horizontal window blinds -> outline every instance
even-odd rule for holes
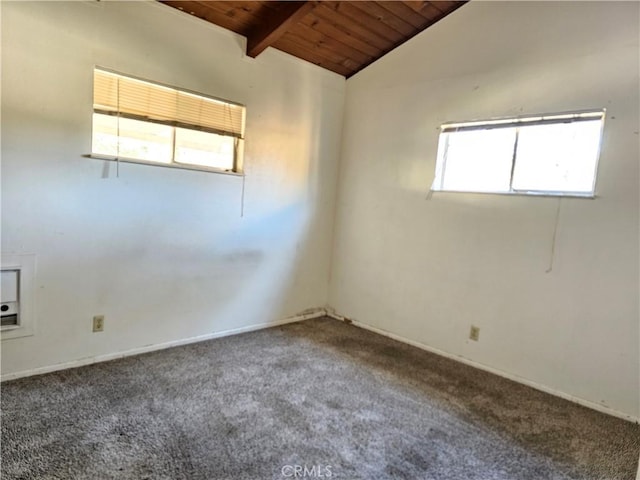
[[[171,88],[127,77],[103,70],[94,69],[94,112],[121,116],[129,118],[200,130],[242,138],[245,107]]]

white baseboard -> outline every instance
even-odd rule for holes
[[[125,351],[118,352],[92,357],[88,357],[63,363],[1,375],[0,382],[93,364],[164,349],[228,336],[326,316],[342,321],[346,321],[356,326],[438,355],[508,379],[600,412],[635,423],[640,423],[640,418],[621,412],[606,406],[577,397],[519,376],[477,362],[462,356],[452,354],[406,338],[388,331],[359,322],[337,314],[331,307],[308,309],[303,313],[272,322],[268,322],[167,342],[139,347]],[[638,473],[636,480],[640,480],[640,463]]]
[[[210,333],[188,338],[156,344],[133,348],[129,350],[80,359],[53,365],[36,368],[12,373],[8,373],[0,376],[0,382],[12,380],[24,377],[32,376],[103,362],[169,348],[213,339],[258,330],[301,321],[324,316],[327,314],[324,308],[308,309],[303,313],[272,322],[268,322],[217,332]]]
[[[387,331],[365,324],[361,322],[349,319],[336,313],[331,308],[327,308],[327,316],[342,321],[346,321],[352,323],[353,325],[416,347],[421,349],[459,362],[508,379],[535,389],[564,399],[588,408],[619,418],[636,423],[640,423],[640,418],[627,414],[597,403],[577,397],[508,372],[503,371],[477,362],[468,358],[446,352],[419,342],[414,341]],[[638,478],[635,480],[640,480],[640,465],[639,467]]]

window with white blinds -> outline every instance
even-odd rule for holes
[[[494,120],[448,123],[441,126],[433,191],[492,193],[543,195],[563,195],[589,197],[595,196],[595,186],[604,118],[604,110],[584,112],[526,116]]]
[[[111,157],[121,160],[219,171],[236,172],[241,171],[240,154],[244,133],[245,106],[161,85],[96,68],[94,74],[93,133],[92,155]]]

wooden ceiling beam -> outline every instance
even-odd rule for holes
[[[246,54],[250,57],[254,58],[284,35],[290,27],[298,22],[315,8],[317,1],[287,1],[281,3],[282,5],[280,9],[272,13],[251,32],[247,36],[247,47]]]
[[[305,1],[273,0],[157,0],[167,5],[184,11],[211,23],[228,29],[246,37],[246,55],[254,58],[270,46],[349,78],[394,48],[466,3],[469,0],[373,0],[363,1],[341,0],[309,0]]]

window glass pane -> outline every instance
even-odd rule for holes
[[[180,128],[176,128],[175,147],[175,161],[180,163],[204,166],[226,170],[232,170],[234,166],[234,149],[235,137],[219,135],[212,133]]]
[[[442,180],[435,183],[441,185],[441,189],[446,190],[477,192],[506,192],[510,190],[510,181],[516,128],[496,128],[487,130],[474,130],[444,133],[447,137],[445,145],[444,162],[441,168]]]
[[[94,113],[93,118],[92,152],[94,153],[112,156],[117,156],[118,137],[117,134],[117,117],[113,116]]]
[[[601,131],[601,120],[521,127],[519,134],[513,184],[514,190],[529,190],[592,193],[597,163]]]
[[[154,123],[128,119],[120,117],[94,113],[93,148],[94,153],[165,163],[171,163],[172,155],[172,147],[173,127]]]

